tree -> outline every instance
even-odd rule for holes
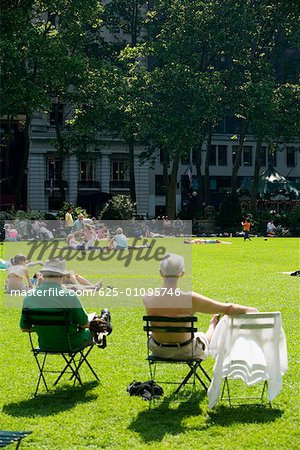
[[[165,183],[167,187],[167,214],[173,216],[175,191],[171,192],[174,187],[174,181],[177,176],[180,155],[193,151],[197,166],[199,185],[205,189],[200,192],[203,199],[209,204],[209,176],[211,137],[213,128],[226,114],[225,100],[228,96],[229,81],[227,67],[223,62],[224,56],[224,42],[228,43],[226,57],[230,61],[236,52],[243,54],[240,37],[236,33],[237,24],[236,19],[242,7],[237,2],[173,1],[159,0],[149,14],[149,40],[143,49],[143,54],[151,58],[151,76],[155,84],[160,73],[160,88],[153,92],[154,119],[152,129],[148,134],[151,142],[156,142],[161,151],[169,153],[164,161],[172,165],[170,177],[165,175]],[[205,183],[202,182],[201,162],[202,143],[206,137],[208,141],[205,164]],[[247,29],[245,17],[238,25],[241,35],[245,34],[243,28]]]
[[[139,63],[136,64],[136,54],[129,49],[134,49],[143,38],[146,16],[145,4],[144,0],[133,0],[129,2],[125,0],[113,0],[106,4],[103,16],[104,24],[110,31],[118,42],[110,44],[112,50],[118,49],[114,63],[119,63],[121,70],[119,73],[119,80],[122,91],[119,89],[120,94],[115,105],[115,109],[110,111],[109,128],[112,132],[116,132],[123,137],[128,147],[129,161],[129,172],[130,196],[133,203],[136,203],[135,172],[135,147],[139,126],[139,121],[137,103],[140,99],[141,87],[138,76],[139,68]],[[113,33],[116,28],[122,30],[123,37]]]
[[[91,0],[84,5],[78,0],[56,0],[50,3],[43,0],[19,0],[12,5],[11,1],[4,0],[1,11],[2,26],[1,47],[1,65],[3,69],[1,75],[2,92],[1,113],[12,115],[22,113],[26,115],[25,128],[25,147],[20,163],[19,177],[12,187],[16,194],[16,204],[20,203],[25,170],[27,167],[30,143],[29,136],[31,119],[33,111],[49,111],[52,97],[57,97],[61,100],[70,99],[70,84],[75,91],[85,70],[84,57],[83,51],[87,43],[88,29],[99,25],[99,13],[101,9],[101,2],[97,0]],[[58,135],[59,148],[62,149],[62,137]]]

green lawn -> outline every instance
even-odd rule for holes
[[[67,266],[94,280],[103,278],[104,284],[113,286],[124,293],[114,297],[83,297],[82,301],[89,311],[99,310],[106,305],[111,311],[114,329],[105,351],[95,348],[91,355],[91,362],[101,378],[100,384],[94,382],[88,371],[83,371],[83,377],[86,382],[84,390],[62,383],[60,391],[52,394],[51,398],[40,395],[37,399],[32,399],[37,373],[34,358],[30,353],[28,337],[19,331],[19,320],[22,297],[12,299],[2,294],[1,303],[0,375],[1,399],[0,428],[10,430],[31,430],[32,434],[22,441],[22,448],[38,449],[133,448],[158,449],[293,449],[299,444],[298,423],[299,384],[298,376],[299,344],[299,278],[281,274],[280,272],[300,269],[299,252],[299,241],[293,238],[273,239],[254,238],[251,243],[238,238],[232,239],[232,245],[206,245],[194,246],[184,245],[181,239],[161,239],[156,245],[165,246],[168,252],[184,254],[187,262],[187,275],[183,283],[186,289],[192,284],[194,290],[219,300],[253,305],[261,311],[281,311],[288,343],[289,369],[284,377],[282,393],[273,401],[273,409],[262,407],[241,407],[230,410],[226,404],[209,411],[207,397],[200,390],[196,403],[184,398],[180,402],[168,402],[170,387],[166,388],[165,400],[149,410],[149,404],[136,397],[129,397],[125,387],[133,380],[145,381],[150,378],[146,359],[146,342],[142,326],[143,309],[140,297],[133,297],[134,287],[138,289],[159,286],[158,261],[132,260],[128,267],[124,267],[124,261],[73,261]],[[5,255],[10,257],[19,252],[28,253],[28,246],[24,243],[6,243]],[[181,375],[181,368],[160,368],[160,379],[172,373],[176,379]],[[206,329],[209,316],[199,316],[199,328]],[[210,373],[214,362],[208,359],[203,365]],[[126,296],[126,288],[132,289],[132,297]],[[3,283],[5,279],[5,272],[1,272]]]

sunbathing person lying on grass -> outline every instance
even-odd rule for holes
[[[68,271],[68,274],[64,275],[62,283],[64,288],[78,291],[82,291],[91,289],[93,290],[97,290],[101,289],[102,285],[102,280],[100,280],[96,283],[92,283],[88,280],[80,275],[75,273],[74,271]],[[45,281],[41,272],[36,272],[33,277],[33,280],[36,280],[35,284],[39,286]]]
[[[105,247],[99,247],[95,245],[95,241],[88,241],[80,240],[80,241],[77,239],[82,239],[82,237],[79,232],[75,232],[74,234],[69,234],[66,239],[67,245],[68,246],[61,247],[57,247],[62,250],[70,249],[70,248],[84,253],[88,250],[98,250],[102,251]]]
[[[18,254],[14,256],[14,257],[7,260],[0,259],[0,270],[6,270],[15,264],[15,258],[23,257],[24,256],[25,258],[25,266],[28,267],[32,267],[36,265],[40,265],[42,266],[44,265],[43,261],[38,261],[32,262],[26,258],[26,256],[21,254]]]
[[[203,239],[192,239],[188,238],[184,240],[185,245],[186,244],[231,244],[231,242],[227,242],[216,239],[209,240]]]

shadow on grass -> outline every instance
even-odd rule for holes
[[[230,408],[229,406],[222,405],[217,407],[215,411],[208,411],[208,419],[206,423],[206,427],[219,426],[224,426],[224,427],[232,425],[234,423],[255,423],[259,424],[272,422],[281,417],[284,411],[280,409],[274,409],[267,405],[266,406],[260,405],[243,405]]]
[[[137,416],[131,423],[128,428],[139,433],[145,442],[161,441],[166,434],[171,435],[178,435],[186,432],[187,428],[183,424],[183,420],[188,417],[201,415],[202,413],[200,406],[201,401],[206,397],[206,392],[200,392],[188,398],[179,398],[175,401],[173,395],[166,397],[156,406],[155,401],[148,410],[140,412]]]
[[[87,392],[98,386],[98,381],[92,381],[94,382],[85,383],[83,387],[62,387],[52,392],[40,394],[36,397],[18,402],[6,404],[3,407],[3,412],[14,417],[28,417],[49,416],[62,411],[68,410],[81,403],[85,403],[96,400],[98,395]]]

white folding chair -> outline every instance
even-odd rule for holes
[[[210,345],[210,355],[216,359],[213,371],[213,376],[211,384],[208,390],[209,403],[210,409],[217,403],[222,382],[224,380],[221,398],[223,400],[226,390],[229,406],[233,405],[232,400],[238,400],[238,405],[242,399],[247,400],[246,404],[249,404],[249,400],[259,399],[263,401],[266,390],[269,403],[277,396],[282,387],[282,376],[287,370],[287,351],[285,334],[282,328],[280,312],[272,312],[268,313],[253,313],[230,316],[224,316],[217,326]],[[262,391],[260,397],[231,397],[229,383],[230,379],[241,379],[249,386],[253,386],[263,381]]]

